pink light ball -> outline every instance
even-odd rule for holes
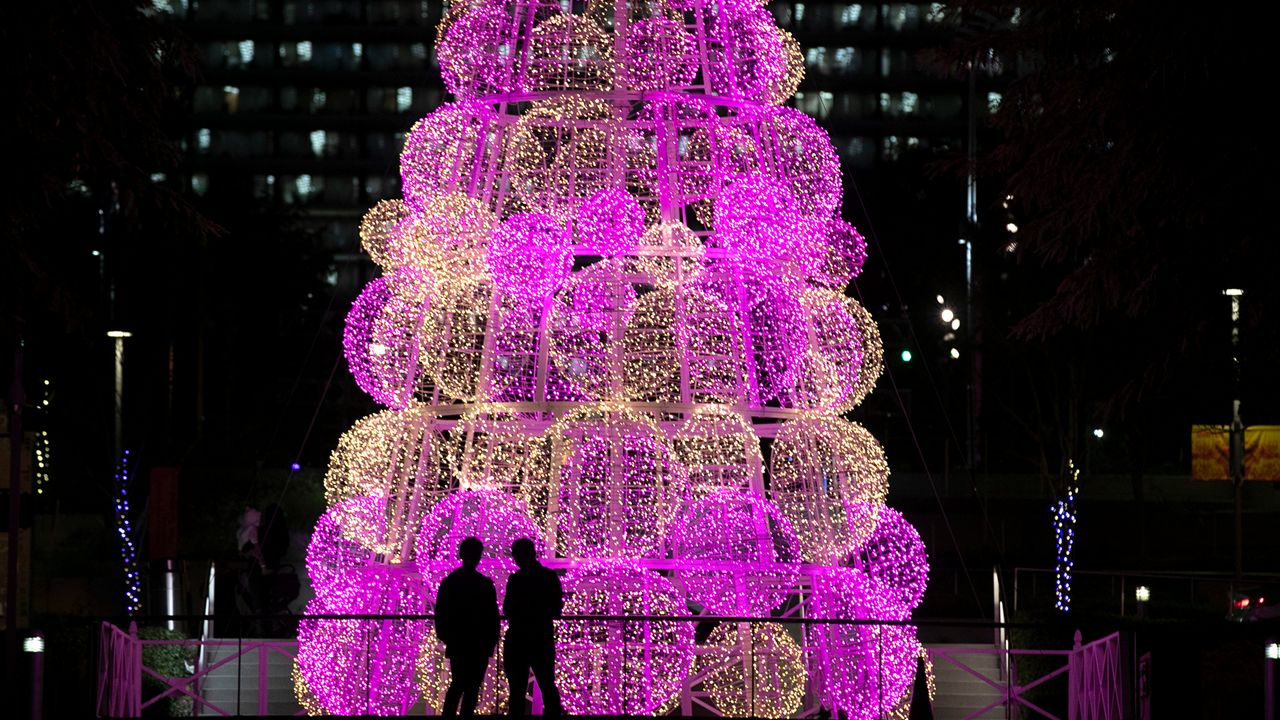
[[[487,249],[487,266],[496,286],[506,295],[529,301],[541,300],[555,291],[569,274],[572,266],[571,236],[562,221],[543,213],[528,212],[512,215],[497,226]]]
[[[562,620],[557,631],[557,681],[567,712],[577,715],[651,715],[680,693],[694,659],[693,623],[678,619],[688,614],[677,590],[661,575],[622,560],[587,562],[565,574],[564,587],[569,594],[564,615],[648,616],[670,617],[674,620]]]
[[[297,665],[306,687],[327,713],[338,715],[405,715],[420,696],[413,672],[416,658],[429,630],[428,620],[387,617],[374,619],[321,618],[305,617],[299,621]],[[372,565],[368,567],[348,571],[348,577],[338,585],[342,590],[309,601],[307,615],[421,615],[426,613],[426,598],[418,579],[398,567]]]
[[[406,137],[400,158],[402,185],[405,202],[412,210],[419,211],[430,205],[432,199],[454,192],[466,192],[476,156],[486,130],[494,118],[494,111],[485,104],[473,102],[459,102],[442,105],[416,123]]]
[[[867,257],[867,245],[865,239],[854,226],[836,216],[826,220],[823,234],[826,240],[822,260],[814,270],[813,279],[816,283],[835,289],[840,290],[859,275]]]
[[[819,245],[819,237],[815,236],[813,222],[797,211],[797,202],[790,192],[773,179],[759,175],[748,175],[737,179],[723,189],[715,202],[714,221],[717,239],[738,261],[759,267],[766,264],[776,273],[803,277],[818,260],[824,248]]]
[[[582,206],[578,220],[579,243],[603,257],[615,257],[625,255],[634,247],[644,231],[645,212],[636,199],[626,191],[615,187],[601,190],[592,195]]]
[[[534,541],[539,557],[547,557],[547,549],[535,524],[528,514],[522,501],[500,490],[460,490],[439,501],[424,520],[417,542],[415,558],[432,596],[445,576],[460,565],[457,555],[459,544],[468,537],[477,537],[485,546],[479,570],[495,581],[500,600],[504,593],[506,581],[517,568],[509,556],[513,540],[528,538]]]
[[[719,615],[754,616],[766,615],[786,601],[798,577],[801,555],[798,541],[789,521],[766,499],[750,491],[721,490],[691,504],[675,520],[670,538],[673,557],[679,561],[681,569],[676,573],[692,600],[702,605],[707,613]]]
[[[754,115],[760,124],[759,133],[765,146],[762,150],[773,157],[773,176],[790,191],[796,202],[796,211],[814,217],[828,217],[838,210],[842,201],[842,191],[839,161],[828,135],[811,117],[798,110],[788,107],[771,107],[754,110]]]
[[[633,90],[662,90],[687,86],[692,82],[696,73],[695,39],[685,31],[682,23],[667,17],[656,16],[636,21],[630,25],[623,39],[619,78],[623,84]]]
[[[306,566],[308,575],[317,595],[324,597],[343,591],[342,583],[355,576],[352,571],[370,564],[375,558],[376,548],[385,543],[387,518],[385,498],[378,497],[356,496],[340,502],[321,515],[313,530],[306,554]]]
[[[451,93],[462,99],[469,99],[508,92],[515,88],[514,73],[515,60],[513,53],[518,39],[514,17],[517,10],[515,4],[491,3],[480,3],[456,13],[452,12],[442,22],[436,52],[444,83]]]
[[[753,3],[723,3],[710,26],[707,38],[710,52],[710,80],[715,94],[735,99],[763,102],[768,102],[774,93],[772,89],[781,82],[787,71],[787,51],[782,37],[771,14],[763,6]]]
[[[416,269],[404,269],[370,282],[356,299],[345,320],[343,339],[344,354],[357,385],[379,403],[389,408],[403,409],[413,401],[420,369],[414,360],[423,318],[429,309],[431,288],[435,284],[429,271]]]
[[[926,548],[917,530],[898,511],[885,506],[879,513],[879,520],[870,536],[855,556],[856,563],[874,580],[882,587],[887,598],[906,608],[915,608],[920,602],[927,586],[928,574],[928,561]]]

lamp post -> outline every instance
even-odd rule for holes
[[[1244,427],[1240,413],[1241,402],[1240,397],[1241,362],[1239,349],[1240,337],[1240,322],[1241,300],[1245,290],[1237,288],[1228,288],[1222,293],[1230,298],[1231,314],[1231,354],[1233,370],[1232,398],[1232,413],[1229,434],[1229,448],[1230,476],[1234,489],[1235,513],[1235,579],[1240,580],[1243,574],[1243,494],[1244,472]]]
[[[132,332],[121,330],[109,330],[106,335],[114,340],[114,404],[113,447],[114,453],[113,457],[119,458],[123,450],[123,428],[122,419],[124,343],[124,339],[132,337]]]

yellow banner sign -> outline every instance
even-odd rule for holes
[[[1192,425],[1192,463],[1191,474],[1193,480],[1230,480],[1230,448],[1229,425]],[[1280,426],[1251,426],[1244,429],[1244,465],[1245,479],[1249,481],[1280,481]]]

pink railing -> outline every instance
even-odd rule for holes
[[[227,664],[239,662],[241,658],[257,653],[257,706],[252,714],[267,715],[268,706],[267,678],[269,654],[276,653],[292,660],[296,654],[296,640],[201,640],[195,639],[173,640],[143,640],[138,638],[136,623],[131,623],[128,634],[111,623],[103,623],[101,630],[98,673],[97,711],[98,717],[139,717],[144,709],[172,697],[183,696],[192,698],[194,715],[216,714],[226,716],[242,714],[245,708],[235,707],[224,708],[206,699],[201,692],[201,684],[211,673]],[[184,677],[164,676],[142,663],[142,650],[145,646],[180,645],[196,648],[237,648],[233,653],[200,667],[208,653],[202,652],[192,675]],[[152,677],[169,688],[143,702],[141,690],[143,676]]]
[[[95,709],[99,717],[139,717],[141,707],[141,679],[142,665],[141,646],[137,634],[137,623],[131,623],[127,634],[112,623],[103,623],[100,629],[98,667],[98,684]]]
[[[1063,719],[1027,699],[1027,692],[1065,674],[1068,684],[1068,703],[1067,720],[1117,720],[1121,718],[1123,703],[1120,670],[1120,635],[1116,633],[1082,646],[1080,633],[1076,631],[1073,650],[1004,649],[998,648],[942,648],[930,650],[933,663],[946,662],[991,686],[998,694],[997,699],[965,716],[965,720],[978,719],[995,708],[1022,706],[1050,720]],[[1062,665],[1024,684],[1018,684],[1012,677],[992,678],[959,658],[964,656],[997,655],[1006,661],[999,666],[1016,668],[1018,657],[1039,656],[1055,656],[1063,658]]]
[[[140,717],[142,710],[166,699],[180,695],[192,698],[195,714],[237,715],[246,712],[267,715],[268,695],[267,670],[270,653],[277,653],[292,660],[296,654],[296,640],[139,640],[135,623],[131,623],[127,633],[109,622],[101,626],[98,670],[97,713],[99,717]],[[947,662],[990,686],[997,692],[996,700],[966,716],[966,720],[979,717],[999,707],[1014,708],[1020,706],[1051,720],[1064,720],[1029,700],[1025,694],[1057,677],[1065,676],[1069,687],[1067,720],[1120,720],[1123,714],[1122,659],[1120,636],[1118,632],[1083,646],[1078,631],[1072,650],[1005,649],[990,647],[956,648],[934,648],[930,652],[933,663]],[[222,707],[204,698],[201,685],[211,672],[257,652],[257,708]],[[182,645],[207,650],[211,648],[236,648],[231,654],[204,665],[207,652],[201,652],[191,677],[167,677],[142,664],[142,647],[151,645]],[[1053,656],[1062,658],[1064,664],[1022,685],[1007,674],[997,671],[1003,677],[990,677],[963,660],[963,656],[999,655],[1005,662],[999,666],[1016,668],[1018,657]],[[143,703],[142,698],[142,679],[147,675],[170,687]],[[686,701],[683,708],[686,713],[692,709]],[[700,704],[697,697],[691,697],[692,704]]]
[[[1069,701],[1069,715],[1072,720],[1120,720],[1123,714],[1122,679],[1121,674],[1122,660],[1120,636],[1118,632],[1083,646],[1080,643],[1080,632],[1075,634],[1075,649],[1072,654],[1071,663]]]

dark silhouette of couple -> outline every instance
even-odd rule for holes
[[[511,544],[511,555],[519,569],[508,580],[502,611],[509,623],[504,646],[503,668],[509,687],[509,715],[515,717],[527,715],[525,696],[531,669],[542,693],[545,715],[560,715],[562,708],[554,677],[555,655],[553,620],[561,615],[563,601],[561,584],[557,574],[538,562],[534,542],[522,537]],[[499,619],[494,582],[476,570],[483,554],[483,542],[471,536],[460,543],[458,553],[463,565],[449,574],[440,585],[435,602],[435,633],[445,645],[450,664],[451,680],[441,711],[442,715],[451,716],[457,713],[461,702],[461,715],[474,715],[485,673],[499,638]]]

